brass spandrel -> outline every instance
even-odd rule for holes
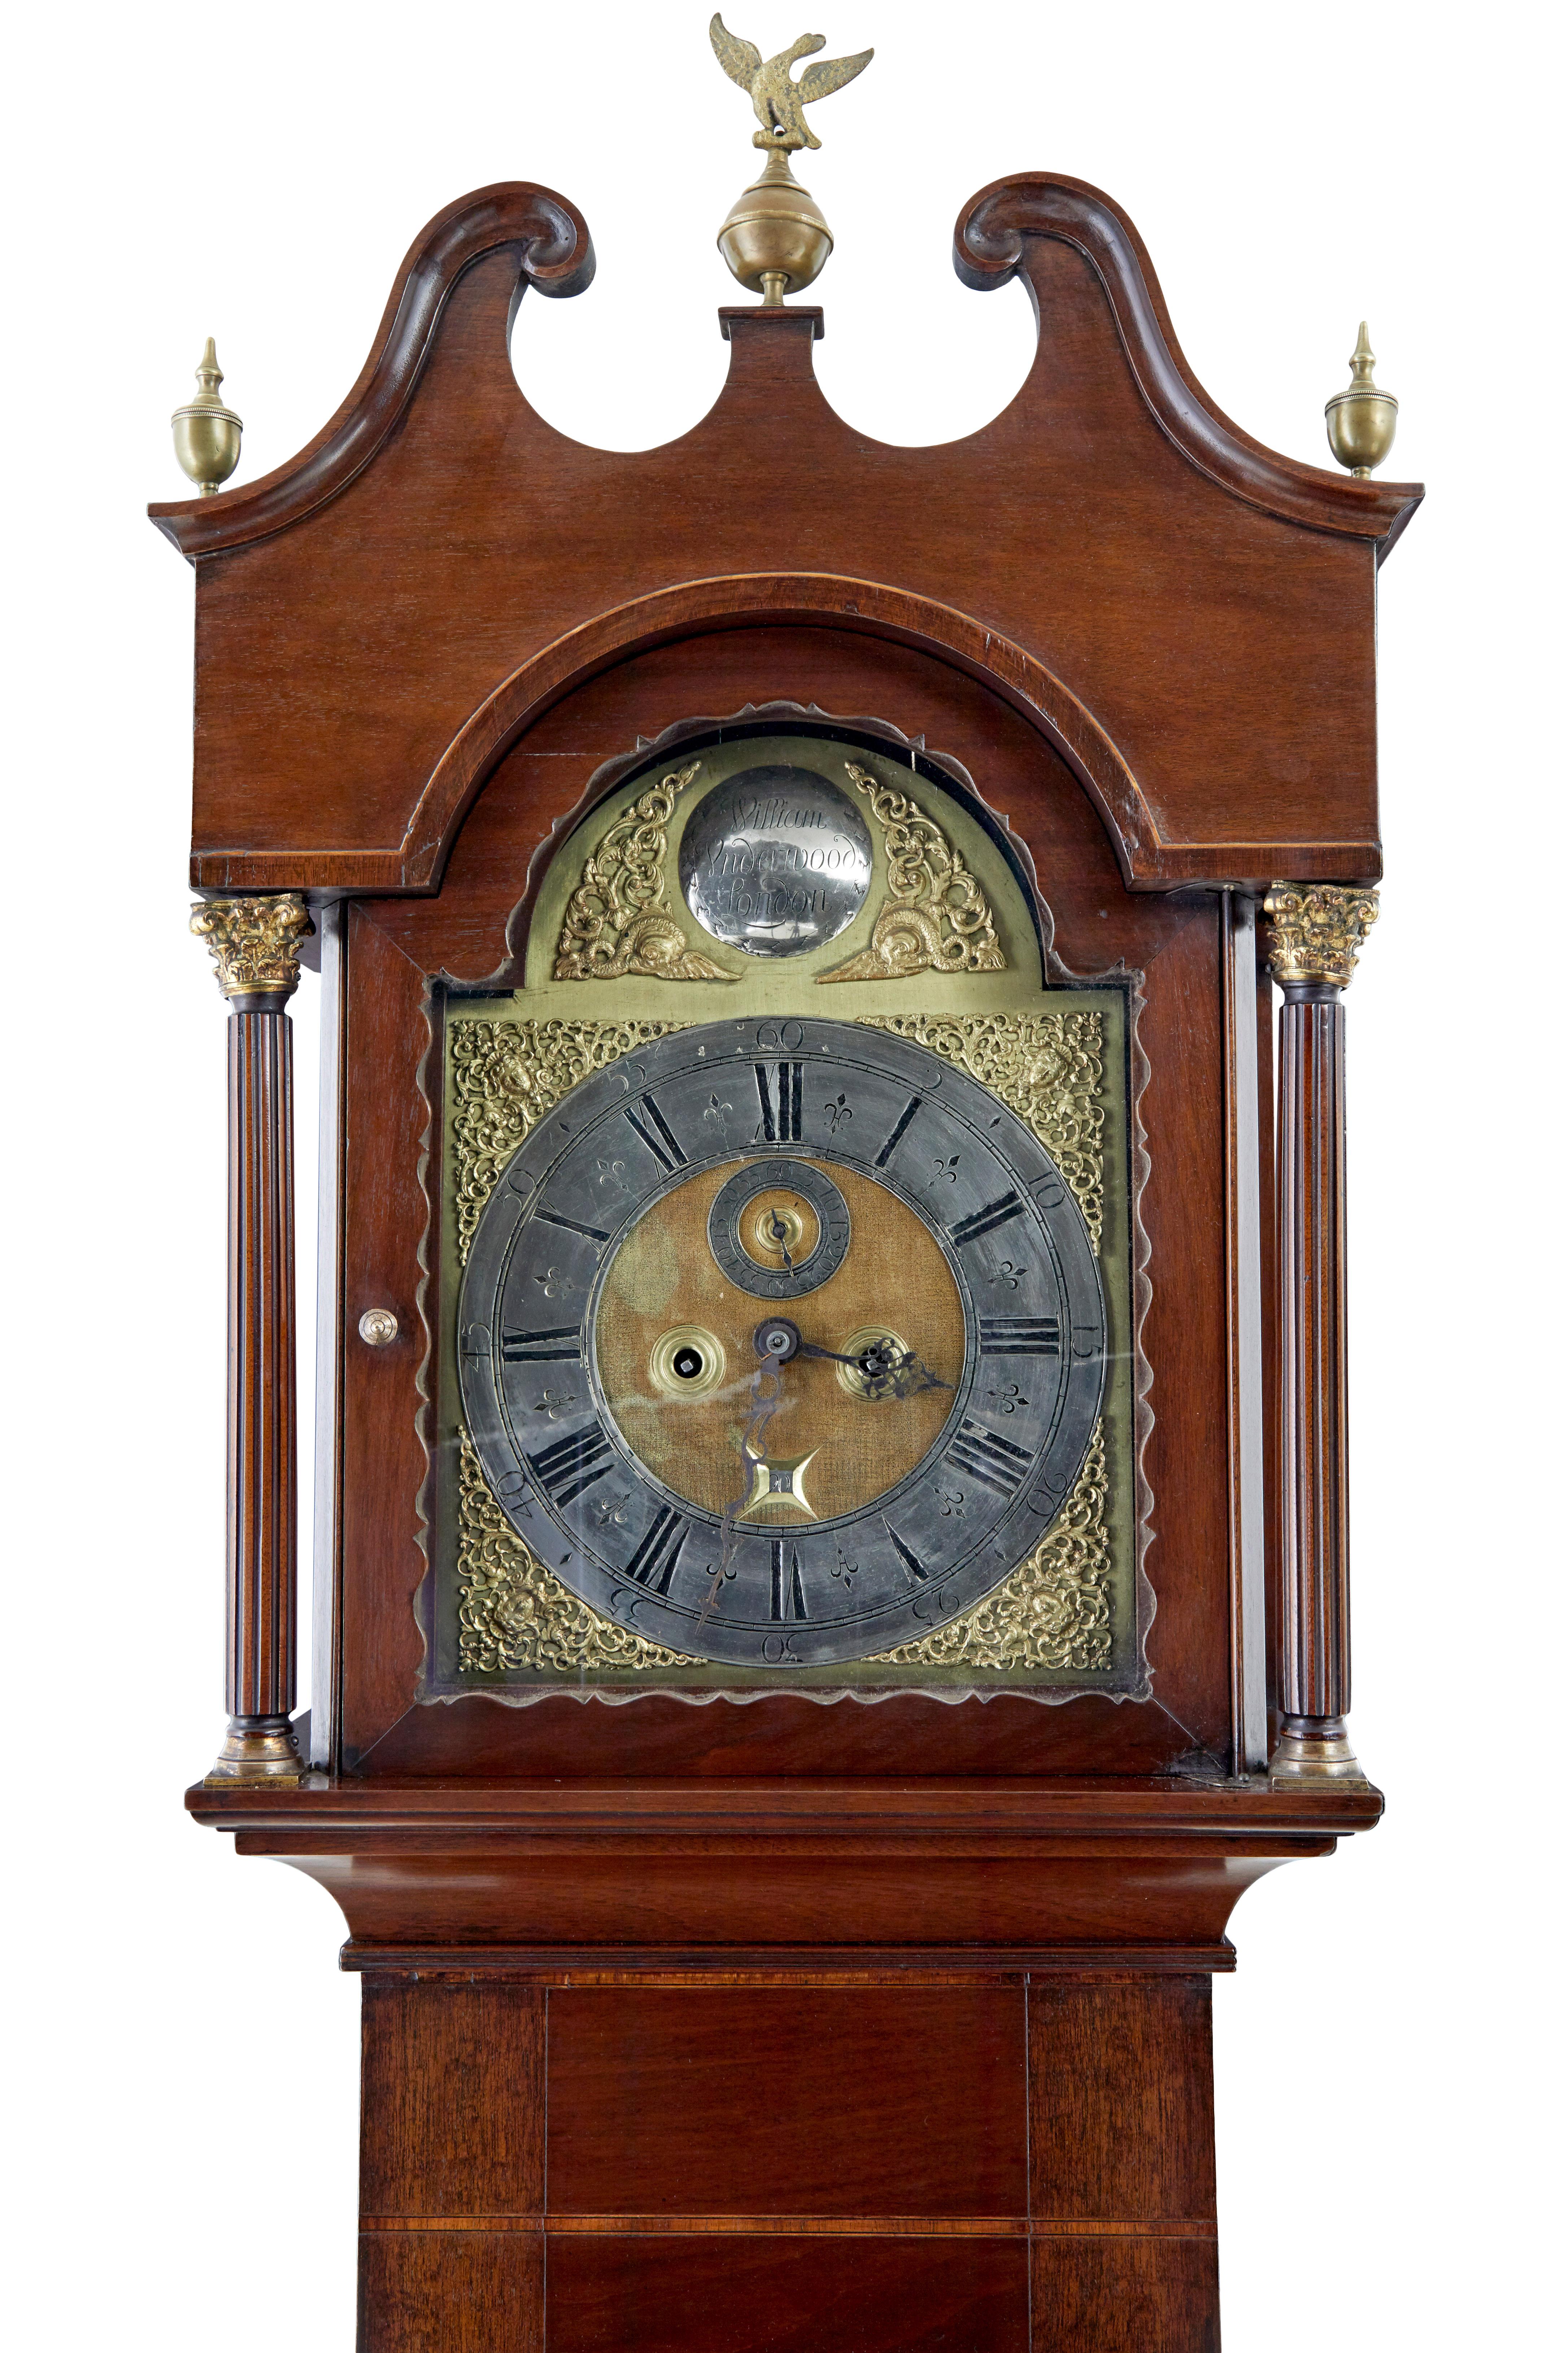
[[[942,828],[908,794],[881,783],[863,766],[847,761],[845,773],[868,801],[885,839],[889,894],[875,918],[869,948],[817,977],[820,983],[900,979],[930,971],[949,974],[996,972],[1006,968],[991,909],[977,881]]]
[[[728,981],[732,977],[721,965],[689,946],[687,935],[668,912],[668,828],[679,797],[699,774],[701,763],[692,763],[645,791],[607,829],[584,864],[581,880],[568,905],[554,968],[556,980],[613,979],[631,973],[668,981]]]

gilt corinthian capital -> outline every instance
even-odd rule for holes
[[[208,944],[224,996],[231,998],[258,994],[291,995],[300,978],[300,944],[315,930],[302,899],[297,892],[275,896],[216,899],[199,903],[191,913],[191,931]]]
[[[1273,976],[1282,987],[1295,985],[1347,986],[1353,973],[1360,947],[1379,913],[1377,892],[1354,885],[1276,883],[1270,889],[1263,905],[1271,925],[1268,955]]]

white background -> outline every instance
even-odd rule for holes
[[[9,39],[6,604],[9,977],[7,1641],[7,2062],[19,2098],[5,2139],[18,2347],[344,2353],[352,2343],[358,1993],[333,1966],[342,1924],[324,1893],[189,1824],[180,1804],[221,1734],[224,1015],[205,954],[186,935],[192,572],[143,518],[146,500],[183,495],[166,427],[210,331],[247,428],[241,482],[279,463],[318,429],[359,370],[398,261],[425,219],[468,188],[529,177],[569,194],[591,222],[600,271],[584,300],[521,306],[520,378],[549,419],[585,441],[639,447],[689,427],[721,386],[719,219],[751,173],[750,115],[709,54],[703,5],[221,7],[123,3],[31,11]],[[1142,229],[1189,360],[1217,405],[1273,448],[1327,464],[1321,417],[1364,314],[1402,421],[1391,473],[1431,492],[1382,576],[1384,912],[1351,995],[1357,1746],[1390,1800],[1377,1834],[1265,1881],[1233,1921],[1242,1969],[1215,1986],[1220,2201],[1226,2344],[1363,2353],[1549,2344],[1547,2257],[1558,2232],[1554,1846],[1563,1552],[1547,1482],[1559,1474],[1561,798],[1557,586],[1561,284],[1547,238],[1561,73],[1545,10],[1131,5],[1098,10],[839,0],[818,19],[834,56],[876,42],[874,67],[816,111],[825,147],[800,169],[836,229],[819,376],[853,425],[893,441],[942,440],[981,426],[1022,380],[1033,333],[1021,287],[983,301],[952,275],[951,227],[963,199],[1002,173],[1049,166],[1104,186]],[[735,0],[731,26],[773,51],[801,29],[795,6]],[[311,1166],[314,982],[299,998],[302,1169]]]

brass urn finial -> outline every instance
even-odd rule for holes
[[[205,496],[214,494],[233,472],[240,458],[242,420],[222,402],[217,390],[224,379],[216,356],[214,339],[209,336],[196,375],[200,389],[192,401],[174,411],[171,420],[175,453],[183,470]]]
[[[1352,381],[1347,388],[1332,396],[1324,406],[1328,438],[1335,458],[1358,478],[1366,478],[1387,457],[1394,439],[1398,409],[1398,399],[1376,387],[1372,372],[1376,361],[1369,342],[1367,322],[1362,321],[1355,350],[1351,359]]]
[[[860,73],[875,53],[870,50],[810,67],[793,80],[790,67],[826,46],[825,36],[801,35],[787,49],[764,62],[756,45],[731,35],[716,12],[710,26],[710,43],[723,69],[751,98],[760,126],[752,142],[769,153],[763,174],[737,198],[719,233],[718,244],[731,272],[745,288],[761,293],[764,306],[775,306],[816,280],[832,251],[833,240],[821,209],[790,173],[789,155],[804,147],[821,146],[805,121],[803,107],[836,91]]]

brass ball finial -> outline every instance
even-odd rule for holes
[[[862,71],[874,53],[870,50],[810,66],[795,79],[790,69],[826,46],[823,35],[802,35],[789,48],[764,61],[757,45],[731,34],[717,13],[709,26],[711,45],[723,71],[749,95],[760,127],[753,134],[753,145],[768,153],[763,173],[738,198],[719,231],[718,245],[731,272],[743,286],[761,294],[764,306],[777,306],[788,292],[803,290],[817,277],[833,249],[833,238],[818,206],[793,176],[788,158],[802,148],[820,146],[803,110],[840,89]]]
[[[732,206],[719,232],[718,246],[730,269],[742,285],[761,294],[764,306],[777,306],[788,292],[801,290],[817,277],[834,248],[828,224],[813,198],[792,175],[786,152],[771,153],[762,176],[747,187]]]
[[[1387,457],[1394,440],[1398,410],[1398,399],[1376,387],[1372,375],[1376,358],[1370,345],[1366,321],[1361,322],[1356,349],[1351,358],[1352,380],[1348,387],[1331,397],[1324,407],[1329,443],[1337,460],[1359,478],[1367,478]]]
[[[205,496],[215,493],[234,471],[241,454],[242,419],[221,402],[218,388],[224,379],[216,356],[214,339],[208,336],[196,375],[200,388],[194,399],[175,411],[171,419],[175,454],[182,470]]]

